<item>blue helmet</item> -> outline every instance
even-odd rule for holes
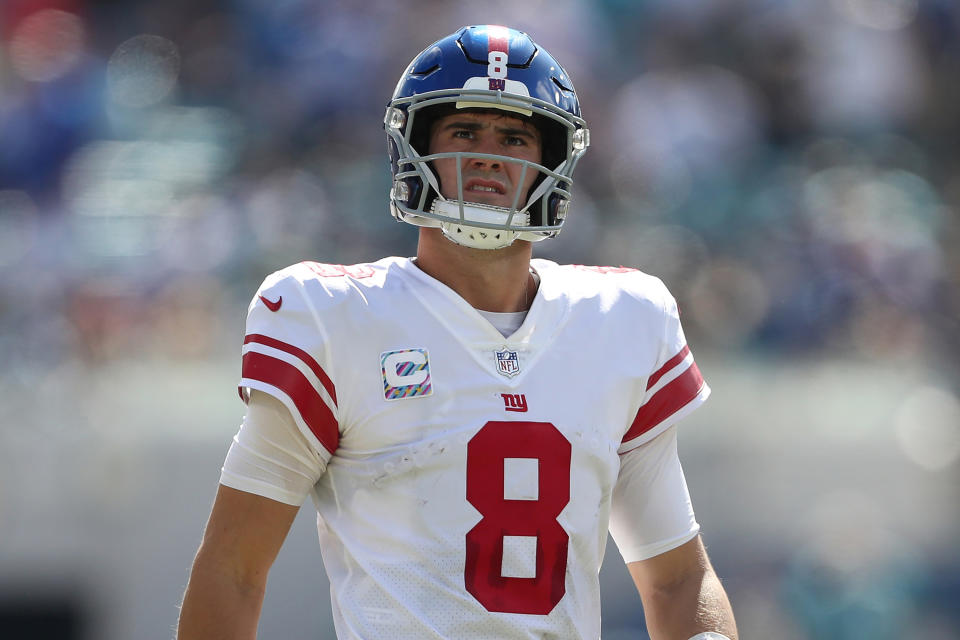
[[[536,241],[555,236],[561,230],[569,205],[573,169],[589,145],[589,131],[581,117],[578,99],[570,79],[556,60],[523,32],[499,26],[485,25],[465,27],[427,47],[406,68],[388,105],[384,121],[393,178],[390,198],[393,217],[418,226],[440,227],[448,238],[469,247],[493,249],[507,246],[517,239]],[[540,132],[542,156],[540,164],[498,155],[488,155],[492,159],[524,165],[522,170],[540,173],[527,194],[518,194],[511,208],[464,201],[461,179],[458,199],[444,198],[431,162],[444,157],[477,157],[463,152],[429,154],[427,149],[432,121],[457,109],[497,109],[530,119]]]

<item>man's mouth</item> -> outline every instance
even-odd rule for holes
[[[475,179],[468,181],[464,189],[465,192],[484,193],[489,193],[501,195],[505,193],[505,188],[500,184],[498,182],[485,180]]]

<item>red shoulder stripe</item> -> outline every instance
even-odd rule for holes
[[[335,387],[331,380],[313,357],[305,351],[295,346],[261,334],[248,334],[244,340],[244,344],[251,343],[257,343],[266,345],[288,353],[295,356],[305,363],[314,373],[329,394],[333,401],[335,406],[339,406],[335,391]]]
[[[664,375],[685,359],[690,352],[689,346],[685,345],[679,353],[665,363],[662,367],[649,376],[646,389],[648,390],[654,386]]]
[[[695,361],[679,376],[667,384],[653,395],[639,410],[631,426],[623,438],[624,443],[641,435],[658,425],[685,406],[697,397],[704,385],[704,381]]]
[[[338,424],[332,412],[315,388],[299,369],[287,362],[261,353],[251,351],[244,354],[242,361],[242,376],[247,379],[260,381],[276,387],[290,397],[308,427],[330,454],[336,451],[339,439]]]

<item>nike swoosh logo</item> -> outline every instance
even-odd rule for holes
[[[259,298],[271,311],[276,312],[281,308],[282,302],[282,296],[278,297],[278,298],[275,302],[271,301],[264,297],[265,296],[260,295]]]

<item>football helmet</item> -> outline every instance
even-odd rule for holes
[[[589,131],[581,117],[578,98],[569,77],[556,60],[526,34],[500,25],[467,26],[427,47],[407,66],[389,102],[384,120],[393,179],[390,194],[390,211],[395,218],[418,226],[439,227],[453,242],[474,248],[495,249],[510,245],[516,239],[537,241],[558,235],[568,212],[573,170],[589,145]],[[432,121],[457,109],[501,110],[530,119],[541,133],[541,163],[499,155],[462,152],[429,153],[428,147]],[[464,201],[462,167],[466,158],[481,158],[498,162],[520,164],[524,172],[535,171],[539,174],[527,194],[517,193],[510,208]],[[451,157],[457,159],[458,198],[444,198],[431,161]]]

